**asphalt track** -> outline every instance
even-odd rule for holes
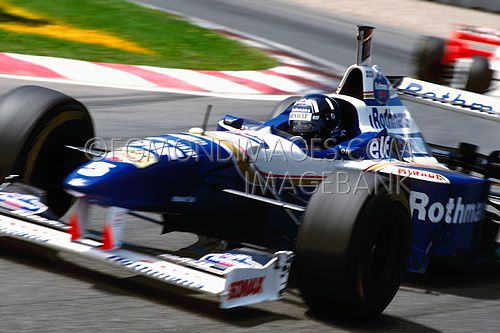
[[[281,301],[227,311],[218,311],[216,303],[205,297],[150,284],[143,280],[118,274],[118,278],[105,274],[94,264],[66,257],[77,264],[54,258],[49,254],[28,247],[1,241],[0,332],[78,332],[113,331],[144,332],[175,331],[187,332],[238,331],[272,332],[309,331],[362,332],[383,331],[460,332],[482,331],[499,332],[500,294],[499,269],[490,267],[479,269],[436,273],[425,276],[410,275],[393,302],[378,321],[366,324],[340,322],[318,317],[308,311],[294,289]],[[41,84],[72,95],[88,106],[95,120],[98,135],[106,140],[113,138],[130,138],[181,130],[201,124],[206,104],[214,105],[211,126],[224,114],[231,113],[263,120],[268,116],[275,102],[220,99],[206,97],[57,84]],[[311,14],[306,11],[296,12],[293,21],[287,8],[270,17],[266,9],[269,3],[262,5],[254,1],[241,1],[231,6],[228,1],[184,0],[180,1],[161,1],[172,9],[223,21],[219,23],[252,33],[262,32],[261,36],[297,47],[347,66],[354,55],[353,26],[346,22],[342,31],[332,19],[327,28],[317,26],[319,20],[305,20]],[[414,107],[413,114],[428,140],[440,144],[455,145],[459,140],[479,143],[485,152],[498,148],[498,123],[451,112],[436,111],[426,107]],[[194,242],[197,238],[191,234],[177,233],[160,236],[158,227],[136,220],[131,220],[127,232],[127,240],[149,246],[175,251]],[[398,42],[393,43],[394,52],[377,55],[387,64],[404,69],[410,47],[405,44],[392,59],[390,55],[397,52]],[[21,80],[0,79],[0,93],[29,82]],[[96,211],[93,215],[92,227],[99,230],[104,211]],[[332,51],[330,40],[336,36],[337,41]]]

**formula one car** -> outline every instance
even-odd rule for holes
[[[279,104],[273,118],[260,122],[229,115],[220,120],[216,132],[194,127],[187,132],[148,137],[114,150],[104,150],[89,144],[94,135],[92,120],[82,103],[58,92],[37,86],[24,86],[7,93],[0,102],[0,168],[6,180],[0,191],[0,234],[60,251],[73,253],[119,266],[154,279],[217,296],[223,309],[281,298],[291,267],[302,295],[311,308],[339,316],[370,318],[381,313],[396,295],[404,270],[424,273],[430,259],[439,256],[472,262],[495,259],[499,196],[491,190],[490,179],[499,178],[499,151],[487,156],[477,154],[469,144],[457,150],[441,147],[430,149],[397,93],[397,89],[408,98],[478,113],[498,112],[499,105],[486,100],[478,111],[476,94],[463,92],[464,103],[460,106],[433,100],[429,94],[419,94],[413,86],[419,84],[425,92],[434,90],[434,85],[408,78],[394,80],[395,89],[377,66],[370,67],[370,45],[373,28],[360,26],[357,64],[348,69],[337,92],[328,96],[341,108],[343,140],[330,147],[312,148],[290,133],[291,108],[300,104],[292,97]],[[162,225],[162,232],[185,231],[224,240],[222,253],[208,253],[197,259],[156,252],[125,243],[123,234],[128,214]],[[102,235],[88,230],[89,209],[93,206],[108,207]],[[58,220],[73,204],[68,225]],[[162,219],[155,219],[145,212],[158,214]]]
[[[500,32],[490,29],[464,25],[460,25],[451,34],[448,40],[435,37],[425,37],[420,40],[414,54],[414,59],[416,68],[415,72],[416,78],[435,83],[448,85],[454,88],[464,89],[479,93],[492,92],[496,97],[498,85],[500,65]]]

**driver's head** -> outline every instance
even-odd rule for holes
[[[293,133],[302,137],[307,140],[318,138],[323,141],[332,138],[338,140],[341,133],[340,123],[341,125],[340,106],[334,99],[322,94],[309,94],[296,101],[292,106],[289,116],[289,128]]]

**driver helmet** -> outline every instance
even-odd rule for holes
[[[296,101],[291,107],[289,118],[289,128],[293,133],[302,137],[307,140],[314,138],[320,138],[324,140],[331,138],[338,140],[342,132],[340,125],[341,123],[340,108],[339,104],[333,99],[323,94],[309,94]]]

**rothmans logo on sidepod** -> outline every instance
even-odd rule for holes
[[[40,202],[39,198],[32,195],[4,192],[0,192],[0,207],[2,207],[12,211],[22,210],[30,214],[39,214],[47,210],[48,208],[47,206]]]
[[[444,204],[440,202],[433,202],[431,203],[428,195],[424,193],[416,191],[411,191],[409,200],[412,214],[412,218],[421,221],[429,221],[433,223],[438,223],[443,222],[450,224],[476,223],[482,220],[486,204],[483,202],[477,202],[465,203],[463,197],[448,198],[448,201]]]

